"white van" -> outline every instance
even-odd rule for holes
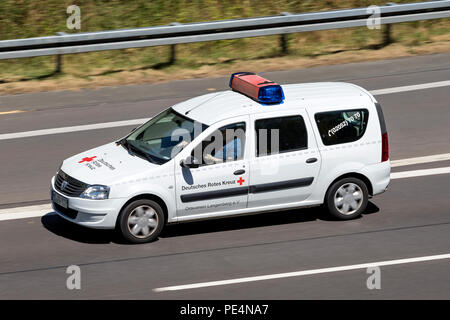
[[[90,228],[118,229],[128,241],[139,243],[154,240],[166,224],[195,220],[314,206],[323,204],[334,217],[345,220],[357,217],[365,210],[369,198],[385,191],[390,181],[390,166],[387,134],[381,107],[369,92],[353,84],[332,82],[279,85],[251,73],[237,73],[232,75],[230,83],[232,90],[207,94],[185,101],[165,110],[121,139],[66,159],[51,181],[51,198],[55,212],[67,220]]]

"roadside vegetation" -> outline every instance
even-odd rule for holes
[[[280,46],[280,37],[276,36],[176,45],[176,62],[170,62],[170,47],[157,47],[97,52],[63,56],[62,73],[55,72],[56,57],[43,57],[20,59],[0,60],[0,93],[77,88],[144,82],[153,82],[228,74],[232,70],[268,71],[365,60],[382,59],[409,55],[450,51],[450,19],[442,19],[392,25],[392,44],[383,47],[383,30],[370,30],[365,27],[293,34],[287,36],[288,52],[282,53]],[[316,1],[312,0],[237,0],[233,1],[209,0],[136,0],[132,1],[106,0],[63,1],[59,0],[1,0],[0,5],[0,40],[52,35],[58,32],[84,32],[164,25],[175,21],[182,23],[273,15],[288,12],[296,13],[362,7],[377,4],[385,4],[385,1],[341,0]],[[81,30],[70,31],[66,27],[66,7],[74,3],[81,7]]]

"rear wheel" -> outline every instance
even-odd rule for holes
[[[130,202],[122,211],[119,218],[119,227],[122,234],[125,239],[133,243],[143,243],[155,240],[159,235],[162,230],[165,223],[163,211],[159,204],[150,200],[143,199]]]
[[[331,215],[341,220],[348,220],[353,219],[361,215],[361,214],[366,208],[368,201],[368,189],[365,183],[361,179],[351,177],[342,179],[334,183],[329,189],[326,196],[326,205]]]

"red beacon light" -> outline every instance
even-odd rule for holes
[[[264,78],[249,72],[239,72],[232,74],[230,80],[229,85],[233,90],[241,93],[253,99],[258,102],[266,104],[277,104],[282,103],[285,98],[283,91],[280,85]]]

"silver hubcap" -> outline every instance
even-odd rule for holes
[[[128,218],[128,226],[129,230],[135,237],[140,238],[146,238],[150,236],[156,229],[158,225],[158,216],[153,208],[149,206],[143,205],[134,209],[131,213]]]
[[[336,192],[334,197],[334,201],[336,209],[342,214],[346,215],[350,215],[354,213],[361,207],[363,200],[363,193],[361,189],[357,184],[351,183],[346,183],[339,188]]]

